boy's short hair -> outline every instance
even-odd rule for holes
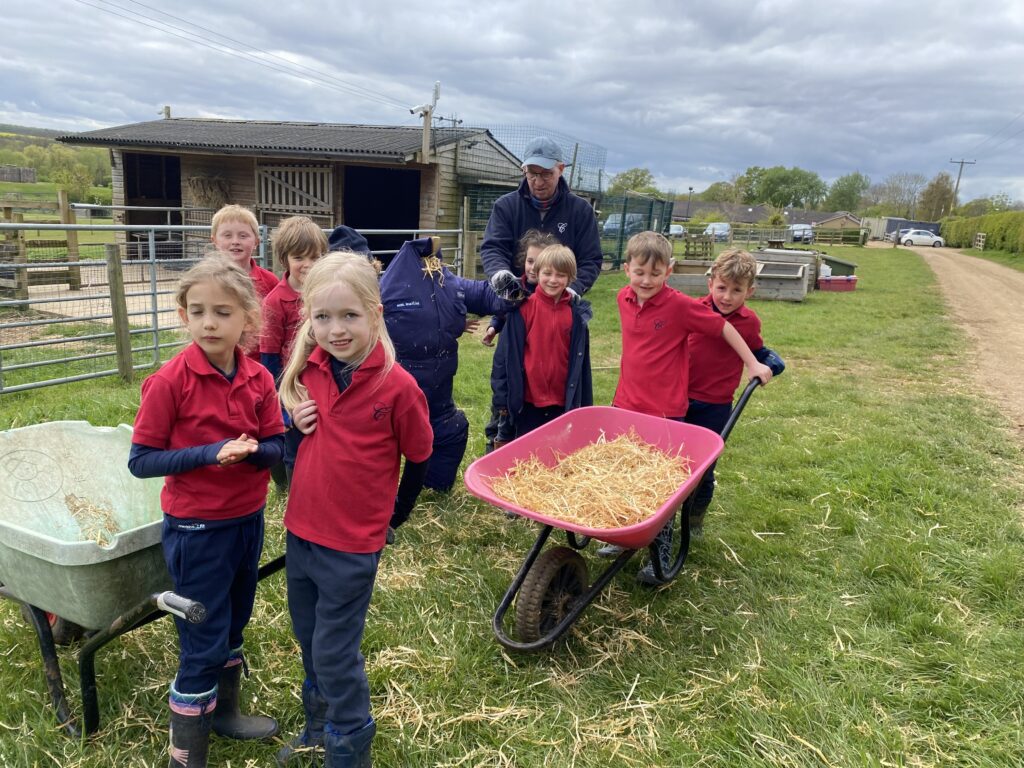
[[[288,264],[287,260],[289,255],[308,256],[318,257],[326,253],[328,249],[328,240],[321,228],[307,216],[293,216],[283,220],[272,235],[272,241],[274,256],[283,269],[288,270]]]
[[[524,268],[527,252],[530,247],[536,247],[545,248],[552,245],[556,245],[560,243],[557,237],[553,234],[536,229],[531,228],[524,233],[519,240],[518,251],[516,255],[515,266],[520,269]]]
[[[226,222],[243,222],[249,226],[258,240],[260,233],[260,227],[257,218],[251,210],[242,206],[235,204],[230,204],[222,207],[214,214],[211,220],[211,235],[215,235],[220,225]]]
[[[568,275],[570,284],[576,279],[577,269],[575,255],[569,247],[559,244],[546,246],[537,256],[534,267],[538,273],[544,268],[550,268],[558,272]]]
[[[734,283],[748,288],[754,285],[757,274],[757,260],[752,254],[745,250],[737,248],[733,248],[723,251],[715,260],[710,270],[711,277]]]
[[[667,266],[671,263],[673,256],[673,248],[669,240],[662,235],[652,231],[645,231],[633,235],[627,243],[625,254],[625,261],[646,264],[651,261]]]

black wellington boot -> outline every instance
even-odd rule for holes
[[[371,744],[376,731],[375,722],[371,719],[367,724],[354,733],[342,735],[336,731],[329,725],[325,728],[324,736],[325,758],[324,768],[372,768],[371,755]]]
[[[191,715],[180,714],[171,709],[170,720],[170,751],[169,768],[206,768],[212,717],[209,713]]]
[[[294,738],[277,752],[275,756],[278,766],[286,766],[301,754],[309,754],[315,749],[322,749],[324,742],[324,731],[327,715],[327,702],[315,686],[305,680],[302,690],[302,701],[306,719],[305,727],[299,735]]]
[[[223,667],[218,678],[217,703],[212,720],[212,730],[219,736],[240,740],[253,740],[270,738],[278,732],[277,720],[263,715],[248,716],[241,713],[239,706],[240,683],[243,664]]]

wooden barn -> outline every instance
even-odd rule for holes
[[[513,188],[521,178],[520,161],[486,130],[475,128],[433,128],[425,138],[423,127],[181,118],[169,118],[62,136],[57,140],[68,144],[107,147],[111,154],[114,205],[203,209],[172,218],[172,223],[209,224],[209,210],[229,202],[251,207],[261,222],[272,228],[283,218],[303,213],[328,228],[343,223],[358,229],[458,229],[464,197],[490,199]],[[167,224],[165,212],[118,211],[115,221],[131,224]],[[397,248],[408,235],[368,237],[373,249]]]

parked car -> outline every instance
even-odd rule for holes
[[[940,247],[944,246],[944,241],[942,237],[927,230],[913,229],[906,232],[902,237],[902,244],[906,246],[919,245],[929,245],[933,247]]]
[[[678,224],[670,224],[666,235],[671,238],[674,237],[680,237],[686,235],[687,233],[685,226]]]
[[[888,232],[885,236],[885,240],[889,242],[893,242],[895,240],[902,242],[903,237],[909,232],[911,231],[911,228],[904,228],[897,231]]]
[[[793,224],[788,227],[790,238],[792,242],[810,243],[813,242],[814,236],[813,226],[806,224]]]
[[[628,237],[639,232],[644,231],[647,227],[647,218],[644,214],[636,213],[625,213],[625,230],[624,235]],[[618,213],[612,213],[608,217],[603,226],[602,233],[604,237],[618,237],[622,226],[622,214]]]
[[[721,242],[728,241],[731,233],[731,224],[723,222],[714,222],[708,224],[704,231],[704,235],[713,237],[715,241]]]

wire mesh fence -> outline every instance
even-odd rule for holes
[[[0,394],[112,375],[130,378],[133,371],[149,369],[172,355],[187,341],[178,318],[175,295],[181,274],[210,250],[210,226],[73,225],[0,222]],[[461,230],[362,230],[364,234],[459,235],[459,248],[444,260],[461,264]],[[271,269],[268,231],[263,227],[255,260],[266,268]]]
[[[666,232],[671,222],[674,200],[663,200],[651,197],[634,195],[604,196],[597,212],[598,226],[604,258],[615,270],[620,266],[627,242],[632,235],[644,231]]]

